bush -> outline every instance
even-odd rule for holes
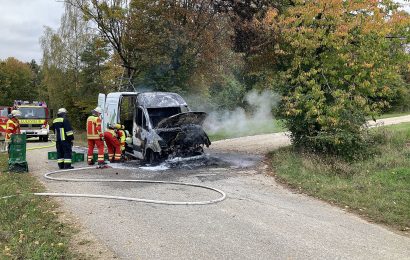
[[[267,51],[274,51],[278,67],[272,67],[267,74],[272,82],[272,87],[282,95],[282,101],[279,110],[289,130],[296,146],[323,153],[336,155],[349,159],[360,157],[372,143],[367,134],[365,125],[367,116],[376,116],[382,111],[390,106],[399,93],[405,93],[403,76],[399,69],[407,66],[409,57],[398,41],[387,36],[405,33],[410,21],[389,0],[382,3],[378,1],[321,1],[299,1],[282,15],[272,14],[282,32],[282,43]],[[270,52],[260,57],[269,57]]]

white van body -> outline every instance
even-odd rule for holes
[[[127,143],[126,152],[130,156],[152,162],[162,158],[168,158],[169,155],[177,156],[203,152],[202,145],[210,146],[210,142],[208,137],[201,127],[201,126],[207,115],[203,112],[191,112],[184,99],[176,93],[164,92],[114,92],[107,95],[103,94],[99,94],[98,99],[98,105],[103,109],[102,118],[104,132],[109,124],[122,124],[131,135],[132,139],[132,143]]]

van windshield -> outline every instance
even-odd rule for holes
[[[41,107],[21,107],[18,109],[22,114],[21,118],[40,118],[38,119],[46,118],[46,113],[45,108]]]
[[[147,108],[148,113],[151,120],[152,126],[154,128],[157,126],[160,121],[171,116],[181,113],[181,108],[179,107],[166,107],[162,108]]]

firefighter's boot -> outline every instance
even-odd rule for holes
[[[64,169],[74,169],[74,167],[70,165],[72,164],[70,163],[65,163],[64,165]]]

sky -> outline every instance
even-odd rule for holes
[[[34,58],[39,64],[41,61],[42,53],[39,40],[43,33],[45,25],[56,30],[59,26],[61,17],[64,11],[64,5],[62,0],[0,0],[0,61],[9,57],[14,57],[22,61],[30,61]],[[397,0],[397,2],[406,3],[406,10],[410,13],[410,4],[409,0]]]
[[[9,57],[14,57],[22,61],[30,61],[34,59],[40,64],[42,53],[39,40],[42,35],[44,30],[44,26],[48,26],[54,29],[58,28],[60,23],[60,19],[64,11],[64,3],[53,0],[0,0],[0,61]]]

